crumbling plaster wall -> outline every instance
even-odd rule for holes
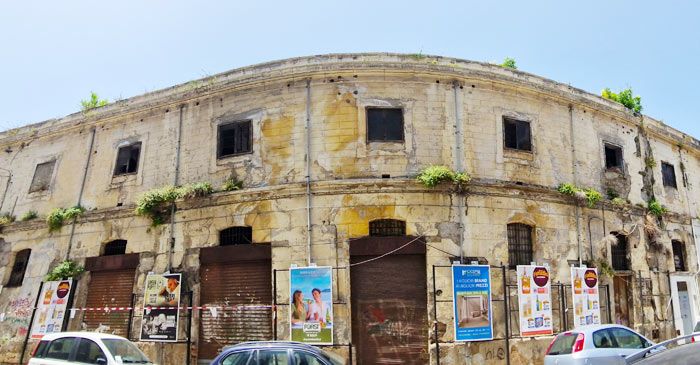
[[[648,145],[639,139],[647,138],[657,161],[673,162],[679,187],[675,192],[661,186],[660,164],[654,169],[656,197],[678,215],[669,216],[660,242],[670,249],[670,239],[682,239],[688,246],[688,259],[695,264],[687,212],[697,213],[698,192],[692,184],[700,162],[691,144],[680,153],[670,137],[652,137],[662,125],[653,121],[645,123],[647,136],[640,136],[639,119],[601,101],[595,107],[570,87],[568,99],[561,96],[561,88],[523,74],[481,65],[453,66],[437,63],[429,73],[421,61],[399,60],[405,66],[376,69],[370,62],[399,62],[392,58],[368,58],[353,67],[321,72],[305,70],[317,61],[296,63],[283,76],[270,65],[242,72],[257,81],[239,83],[233,75],[218,76],[204,84],[187,84],[153,95],[134,98],[133,105],[146,105],[126,113],[131,103],[109,112],[67,117],[68,128],[60,129],[54,121],[18,136],[0,135],[0,145],[12,152],[0,152],[0,164],[15,173],[2,210],[16,203],[15,215],[34,208],[43,217],[53,208],[76,204],[93,125],[95,135],[83,202],[92,211],[78,220],[69,257],[77,261],[100,254],[103,244],[114,239],[127,239],[127,252],[142,255],[133,291],[140,302],[146,273],[173,270],[186,272],[186,290],[192,290],[195,304],[199,301],[199,248],[218,245],[218,230],[235,225],[253,226],[253,242],[271,244],[273,269],[307,264],[306,200],[304,193],[307,106],[311,125],[312,234],[311,260],[319,265],[348,266],[350,239],[368,235],[368,221],[380,218],[406,219],[408,235],[424,235],[429,245],[427,252],[428,296],[432,291],[432,265],[449,265],[453,256],[459,256],[459,234],[464,236],[465,255],[483,257],[493,265],[508,262],[506,224],[523,223],[535,226],[535,260],[550,265],[554,282],[568,282],[568,262],[578,260],[578,243],[585,259],[593,244],[594,258],[604,258],[611,250],[597,243],[610,231],[630,232],[632,270],[649,270],[648,253],[640,227],[644,218],[640,208],[620,209],[609,205],[580,209],[578,233],[574,202],[553,191],[559,183],[577,181],[578,186],[592,186],[605,194],[610,178],[604,170],[603,140],[623,146],[625,167],[614,183],[622,186],[619,192],[633,204],[646,204],[642,175]],[[151,228],[145,219],[132,214],[134,200],[141,192],[173,183],[179,122],[182,121],[179,184],[210,180],[216,188],[230,176],[243,181],[245,190],[218,194],[193,202],[179,202],[174,227],[175,247],[171,258],[168,253],[170,226]],[[3,289],[0,310],[12,309],[8,300],[35,296],[38,280],[67,253],[70,226],[50,235],[41,221],[15,223],[3,231],[5,258],[26,247],[34,249],[23,287]],[[420,169],[431,164],[453,165],[454,130],[458,114],[463,128],[462,149],[465,168],[475,179],[467,197],[452,195],[445,189],[429,190],[411,180]],[[369,106],[401,107],[404,111],[405,143],[367,143],[365,109]],[[253,153],[217,160],[215,138],[218,124],[249,118],[253,126]],[[531,122],[534,152],[503,151],[502,116],[520,117]],[[37,160],[46,155],[60,155],[54,186],[43,198],[32,199],[26,195]],[[118,146],[139,140],[143,145],[137,174],[125,177],[112,177]],[[493,343],[457,347],[442,353],[443,358],[502,361],[504,345]],[[532,363],[546,347],[548,339],[514,345],[511,358]],[[350,306],[336,305],[337,343],[350,342]],[[350,303],[349,270],[338,270],[338,302]],[[450,305],[440,304],[438,318],[445,327],[440,339],[451,340]],[[277,323],[281,340],[288,334],[286,308],[280,306]],[[77,286],[76,306],[85,304],[88,273]],[[287,280],[278,280],[277,302],[288,301]],[[17,339],[1,342],[7,362],[17,348]],[[449,272],[437,272],[436,287],[449,288]],[[684,186],[679,163],[683,159],[690,183]],[[163,351],[145,344],[148,352],[160,357]],[[657,308],[645,307],[645,318],[652,318]],[[6,281],[11,259],[2,260]],[[457,223],[461,214],[466,217],[463,234]],[[466,210],[457,210],[457,199],[465,199]],[[673,265],[667,254],[662,261],[666,270]],[[193,325],[193,341],[197,339],[196,313]],[[575,146],[576,164],[572,166],[572,140]],[[635,322],[641,321],[640,308],[635,308]],[[181,347],[172,347],[173,353],[184,356]],[[80,328],[77,319],[70,327]],[[504,288],[494,287],[495,295]]]

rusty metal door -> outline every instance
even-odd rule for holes
[[[615,275],[613,278],[614,302],[615,314],[614,323],[620,324],[631,327],[632,323],[630,319],[630,301],[633,300],[631,295],[629,281],[634,277],[630,276],[625,276]]]
[[[428,345],[427,286],[425,255],[415,251],[420,251],[422,247],[418,246],[413,250],[409,248],[380,259],[352,266],[350,270],[351,274],[352,328],[352,338],[358,354],[357,364],[425,364],[429,362]],[[351,263],[357,264],[372,258],[376,258],[379,251],[387,252],[411,237],[376,238],[372,236],[371,240],[380,241],[379,245],[373,245],[368,249],[352,250],[357,241],[351,244]],[[376,253],[372,255],[359,255],[362,253]],[[397,242],[391,244],[391,239]]]
[[[221,254],[238,248],[218,247],[210,253],[203,253],[200,257],[203,263],[200,269],[201,289],[200,304],[207,307],[219,307],[215,318],[210,310],[202,310],[200,318],[200,331],[198,351],[198,359],[214,359],[224,346],[246,341],[272,340],[272,285],[271,262],[270,258],[258,259],[261,255],[253,255],[242,261],[217,262],[224,261],[222,257],[229,260],[233,257],[242,258],[241,255],[223,255]],[[261,256],[269,256],[269,245],[266,254]]]
[[[135,271],[134,269],[124,269],[120,270],[98,271],[91,272],[91,277],[89,285],[86,306],[87,308],[124,307],[129,307],[131,304]],[[127,337],[130,316],[130,312],[126,310],[111,310],[107,311],[103,310],[97,311],[89,310],[85,312],[83,321],[87,326],[87,330],[94,330],[100,327],[106,332],[115,334],[120,336]]]

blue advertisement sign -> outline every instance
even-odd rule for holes
[[[490,266],[486,265],[452,265],[455,340],[456,341],[480,341],[493,339],[491,300]]]

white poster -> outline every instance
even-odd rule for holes
[[[38,302],[31,333],[31,339],[41,339],[44,335],[52,333],[61,332],[72,287],[72,279],[68,279],[57,281],[49,281],[44,283]]]
[[[519,313],[520,330],[521,336],[551,335],[553,332],[550,276],[547,268],[543,266],[523,265],[518,265],[517,270]]]
[[[577,327],[588,325],[600,324],[600,308],[599,299],[598,278],[597,269],[583,267],[581,268],[571,267],[571,276],[574,314],[574,325]]]

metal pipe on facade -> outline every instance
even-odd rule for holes
[[[307,265],[311,265],[311,248],[312,236],[311,213],[311,191],[310,187],[311,183],[311,164],[310,160],[311,132],[311,80],[310,78],[306,80],[306,111],[305,130],[306,134],[305,141],[305,151],[306,173],[306,193],[307,227]]]
[[[578,184],[578,179],[576,161],[576,153],[574,132],[573,109],[573,105],[569,104],[569,109],[570,129],[571,143],[572,170],[573,176],[573,183],[576,187]],[[580,234],[580,215],[578,203],[576,203],[575,207],[577,242],[577,249],[578,255],[579,267],[582,266],[582,250]]]
[[[458,90],[460,86],[458,81],[456,79],[453,83],[454,104],[455,114],[455,141],[453,150],[455,171],[458,172],[462,172],[463,168],[462,159],[463,156],[462,151],[463,135],[460,109],[459,94]],[[460,250],[460,263],[464,263],[464,237],[465,233],[464,214],[464,197],[458,196],[459,234],[458,242]]]
[[[12,173],[9,169],[0,168],[0,172],[1,171],[7,172],[8,176],[7,175],[8,178],[6,182],[4,191],[3,192],[2,198],[0,198],[0,212],[2,212],[2,208],[4,204],[5,199],[7,192],[9,189],[12,179]]]
[[[177,138],[175,160],[175,171],[173,181],[173,186],[177,187],[179,183],[180,167],[180,161],[182,133],[183,115],[185,104],[181,104],[179,110],[179,117],[177,133]],[[175,244],[174,225],[175,227],[175,211],[176,206],[174,202],[171,204],[170,225],[170,235],[168,244],[167,261],[167,268],[166,272],[170,272],[172,265],[172,256]]]
[[[96,132],[96,128],[94,126],[91,130],[91,137],[86,162],[83,173],[81,184],[77,201],[77,206],[81,206],[82,200],[83,195],[92,154],[92,150],[94,145],[94,141]],[[73,217],[71,225],[71,229],[69,237],[67,251],[66,250],[65,260],[68,260],[70,255],[77,217]]]

